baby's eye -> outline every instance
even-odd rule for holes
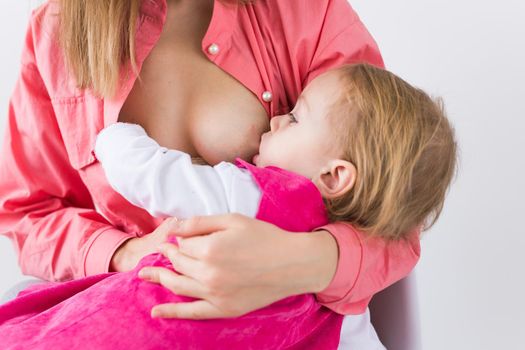
[[[296,119],[294,114],[293,112],[289,112],[290,122],[293,123],[297,123],[297,119]]]

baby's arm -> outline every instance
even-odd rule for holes
[[[131,203],[148,211],[152,216],[159,217],[175,216],[179,218],[185,218],[197,215],[209,215],[235,212],[254,217],[257,212],[261,193],[250,173],[230,163],[222,162],[215,166],[199,165],[192,164],[190,156],[186,153],[161,147],[156,141],[149,137],[140,125],[125,123],[115,123],[102,130],[97,137],[95,148],[96,157],[102,164],[108,181],[112,187]]]

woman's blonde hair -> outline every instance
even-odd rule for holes
[[[370,234],[394,240],[406,237],[419,227],[426,229],[435,223],[443,207],[445,196],[456,169],[456,143],[453,130],[445,115],[442,100],[434,101],[424,92],[412,86],[390,72],[365,64],[339,67],[343,90],[341,96],[332,109],[330,116],[333,122],[345,120],[344,132],[338,135],[344,150],[344,158],[354,164],[357,170],[357,177],[353,189],[343,196],[334,200],[326,200],[331,219],[349,221]]]
[[[121,67],[126,63],[130,63],[133,70],[137,73],[137,67],[135,57],[135,35],[137,20],[142,0],[58,0],[60,7],[60,42],[64,52],[69,69],[76,79],[77,86],[82,89],[91,88],[97,96],[111,97],[115,94],[119,81]],[[225,2],[232,2],[249,3],[255,0],[221,0]]]

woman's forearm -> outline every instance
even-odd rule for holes
[[[307,293],[317,293],[328,287],[336,272],[339,254],[336,239],[327,231],[323,230],[305,233],[290,233],[288,236],[288,256],[290,259],[289,268],[284,271],[281,279],[288,287],[288,293],[291,295]]]

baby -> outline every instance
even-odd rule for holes
[[[292,112],[271,118],[270,131],[262,135],[259,152],[253,159],[254,164],[238,159],[235,164],[223,162],[213,166],[192,164],[189,154],[159,146],[139,125],[116,123],[101,131],[96,142],[95,152],[112,187],[134,204],[145,209],[153,216],[186,218],[191,216],[236,212],[270,222],[290,231],[311,231],[334,219],[348,221],[371,235],[390,240],[405,239],[422,227],[429,227],[438,217],[455,168],[456,148],[453,132],[439,105],[423,93],[389,72],[367,65],[351,65],[332,70],[314,79],[301,94]],[[343,316],[322,307],[311,294],[294,295],[238,318],[210,320],[202,322],[150,318],[150,309],[156,304],[194,300],[173,293],[162,286],[141,280],[137,275],[141,268],[152,265],[172,268],[168,260],[158,253],[144,257],[134,270],[122,273],[109,273],[63,283],[25,294],[0,307],[0,331],[5,349],[28,346],[34,349],[99,349],[214,348],[243,349],[254,348],[333,349],[338,347]],[[27,338],[30,333],[38,342]]]
[[[256,168],[275,167],[308,179],[315,185],[324,200],[330,220],[348,221],[370,234],[390,239],[404,239],[420,225],[431,226],[436,220],[442,208],[446,192],[455,170],[456,148],[453,132],[439,104],[434,103],[424,92],[414,88],[391,73],[368,65],[353,65],[333,70],[314,79],[301,94],[294,109],[289,114],[272,117],[269,131],[262,135],[259,152],[252,160]],[[252,165],[237,159],[237,165],[225,162],[212,166],[193,165],[188,154],[159,146],[139,125],[116,123],[103,130],[98,136],[95,152],[112,187],[132,203],[147,210],[153,216],[186,218],[192,216],[236,212],[255,217],[259,209],[262,192]]]

